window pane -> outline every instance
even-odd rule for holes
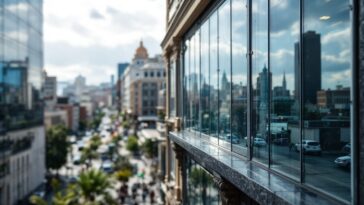
[[[247,52],[247,0],[232,0],[232,105],[232,109],[231,113],[232,117],[231,121],[232,125],[232,150],[240,154],[247,155],[246,143],[247,129],[247,60],[246,56]]]
[[[211,126],[211,130],[210,134],[214,137],[218,138],[218,70],[218,66],[217,68],[218,63],[217,44],[218,40],[217,29],[217,12],[210,17],[210,104]]]
[[[219,40],[218,44],[219,52],[218,50],[219,60],[219,74],[218,72],[219,80],[219,140],[219,145],[225,146],[229,148],[231,147],[230,120],[231,98],[231,62],[230,31],[230,1],[226,1],[218,10],[219,30]]]
[[[297,147],[304,152],[304,159],[305,181],[306,183],[329,193],[336,197],[350,201],[350,171],[351,157],[350,153],[351,147],[350,139],[351,135],[350,128],[351,102],[350,92],[352,83],[351,70],[351,29],[349,0],[318,0],[314,1],[304,1],[304,25],[302,55],[303,57],[303,74],[302,78],[304,111],[303,115],[304,119],[303,141],[301,146]]]
[[[201,116],[200,115],[201,122],[201,132],[207,134],[211,133],[210,132],[210,105],[210,85],[209,87],[210,81],[209,59],[209,21],[207,21],[202,25],[201,30],[201,84],[201,99],[200,103],[201,111],[200,110]]]
[[[176,89],[177,86],[176,81],[176,62],[173,60],[171,60],[170,69],[170,87],[169,85],[170,91],[169,108],[169,115],[173,117],[174,116],[176,116],[176,105],[175,107]],[[158,77],[160,77],[160,72],[157,73]]]
[[[268,138],[268,108],[269,84],[271,77],[271,72],[270,74],[267,67],[268,61],[268,2],[265,0],[255,0],[252,6],[253,10],[252,17],[252,44],[253,48],[252,67],[252,86],[253,94],[252,117],[252,136],[253,156],[256,160],[264,163],[268,163],[268,144],[267,146]]]
[[[300,175],[300,154],[294,150],[294,145],[300,142],[299,121],[299,98],[294,98],[295,86],[299,81],[294,77],[295,65],[294,45],[299,41],[300,10],[300,6],[299,0],[291,0],[286,6],[282,6],[280,2],[272,2],[270,14],[271,14],[270,47],[271,51],[270,56],[270,66],[272,74],[272,93],[270,105],[271,109],[270,121],[272,161],[272,168],[276,169],[286,174],[299,179]]]
[[[184,97],[185,95],[184,101],[185,101],[184,106],[184,110],[185,122],[184,120],[185,129],[187,129],[188,130],[190,126],[190,103],[191,103],[190,99],[190,95],[189,78],[190,80],[189,73],[189,67],[190,63],[189,58],[190,55],[189,40],[186,40],[185,47],[186,47],[184,55],[184,61],[185,59],[184,68],[184,73],[185,71],[184,80]]]

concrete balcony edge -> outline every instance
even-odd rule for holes
[[[315,204],[325,205],[334,204],[340,204],[340,202],[331,199],[322,195],[306,189],[300,185],[293,182],[263,168],[248,160],[241,159],[240,162],[245,164],[246,167],[244,172],[233,167],[217,157],[207,153],[191,143],[191,137],[186,136],[186,134],[182,135],[182,133],[170,132],[169,135],[170,140],[171,140],[179,145],[196,161],[208,170],[215,172],[238,188],[241,191],[260,204],[277,204],[281,205],[296,204],[304,205]],[[254,175],[255,171],[261,172],[266,178],[265,184],[261,182],[252,179],[251,175]],[[273,183],[278,183],[280,186],[275,187]],[[236,154],[230,153],[232,158]]]

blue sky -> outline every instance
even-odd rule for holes
[[[105,1],[95,0],[64,0],[60,1],[48,0],[44,0],[44,67],[50,75],[56,75],[60,81],[69,81],[79,74],[84,75],[87,79],[87,84],[97,84],[101,82],[109,81],[110,75],[116,73],[116,64],[119,62],[126,62],[130,61],[140,40],[142,39],[151,56],[162,52],[160,44],[165,32],[165,1],[157,0],[138,0],[134,1],[126,0],[109,0]]]

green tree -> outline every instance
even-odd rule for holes
[[[81,159],[81,163],[85,163],[88,169],[89,168],[92,166],[92,161],[93,159],[97,159],[98,158],[98,154],[96,150],[94,150],[90,147],[86,147],[82,150]]]
[[[99,170],[91,169],[80,174],[79,179],[76,184],[78,186],[80,194],[80,202],[84,204],[96,204],[106,202],[106,200],[110,200],[112,198],[109,194],[110,190],[108,189],[112,188],[112,185],[108,178],[108,176]]]
[[[57,125],[50,128],[46,133],[46,166],[48,170],[51,169],[57,170],[61,168],[62,166],[66,164],[67,160],[67,156],[68,150],[69,145],[67,141],[67,128],[61,125]]]
[[[132,152],[136,153],[139,149],[138,140],[136,136],[131,135],[131,136],[128,137],[126,148],[131,152]]]
[[[147,139],[142,145],[142,149],[144,153],[145,153],[148,158],[152,158],[152,157],[156,156],[155,148],[155,144],[151,139]]]

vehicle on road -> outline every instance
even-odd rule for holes
[[[72,160],[74,165],[79,165],[81,162],[81,156],[79,155],[75,155]]]
[[[114,169],[113,162],[109,161],[104,161],[101,165],[100,169],[105,172],[105,173],[110,174],[114,172]]]
[[[303,140],[302,143],[302,149],[304,154],[308,154],[309,153],[314,154],[321,155],[322,152],[321,147],[319,142],[314,140]],[[299,143],[298,143],[294,146],[296,146],[296,151],[300,152],[301,148],[301,144]]]
[[[253,140],[253,146],[262,147],[266,146],[267,144],[265,140],[263,138],[255,137]]]
[[[239,144],[240,142],[240,141],[239,137],[233,134],[228,134],[224,136],[223,137],[224,140],[230,142],[230,140],[232,144]]]
[[[339,167],[348,168],[350,168],[351,162],[351,156],[349,155],[345,155],[347,156],[342,156],[335,159],[334,163]]]

